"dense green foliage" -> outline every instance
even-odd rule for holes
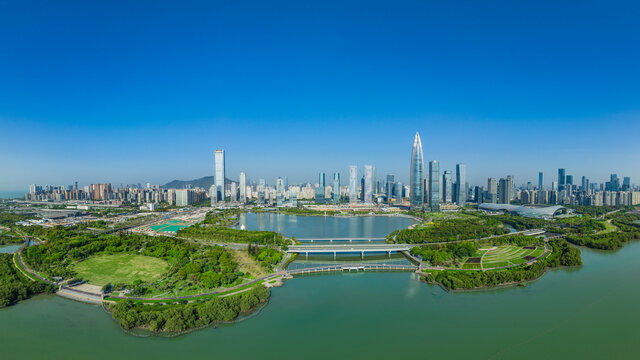
[[[262,244],[283,245],[284,239],[281,234],[271,231],[254,231],[233,229],[228,227],[236,224],[238,215],[244,211],[241,209],[229,209],[222,211],[212,211],[206,214],[205,220],[198,224],[182,229],[177,232],[178,236],[208,241],[217,242],[252,243]]]
[[[1,232],[0,233],[0,245],[15,244],[19,244],[24,242],[24,241],[23,237],[19,236],[16,234],[9,232],[3,231]]]
[[[269,297],[269,290],[260,285],[256,285],[251,290],[237,295],[226,297],[217,297],[201,302],[182,305],[149,305],[135,304],[131,302],[120,302],[109,306],[113,313],[114,318],[118,320],[123,328],[127,329],[138,328],[146,328],[153,332],[181,332],[205,326],[217,322],[227,322],[236,319],[238,315],[252,311],[259,303],[267,301]]]
[[[640,230],[625,232],[614,232],[602,234],[585,235],[577,234],[569,234],[565,236],[566,240],[577,245],[604,250],[615,250],[621,248],[624,244],[633,240],[640,239]]]
[[[284,243],[283,235],[270,231],[255,231],[241,230],[205,224],[197,224],[192,226],[182,229],[177,232],[178,236],[208,241],[217,242],[251,243],[266,244],[280,245]]]
[[[579,249],[575,248],[570,245],[563,239],[554,239],[548,242],[553,249],[553,253],[547,257],[539,260],[531,265],[500,270],[482,271],[465,271],[447,270],[431,274],[426,278],[431,282],[435,282],[440,284],[447,289],[468,289],[497,286],[507,284],[517,283],[534,280],[541,276],[548,268],[563,266],[574,266],[581,265],[582,262]]]
[[[248,247],[248,251],[249,255],[253,257],[263,267],[270,270],[282,260],[283,253],[275,249],[267,247],[252,246],[251,243]]]
[[[543,219],[511,215],[506,214],[502,215],[484,215],[481,217],[487,218],[491,218],[502,223],[510,226],[519,231],[531,229],[541,228],[548,224],[549,222]]]
[[[431,225],[427,225],[413,229],[406,229],[399,231],[396,235],[396,241],[399,243],[422,243],[443,242],[459,240],[467,240],[488,237],[494,235],[500,235],[508,233],[508,230],[504,228],[498,220],[488,217],[485,219],[476,218],[462,219],[451,219],[438,221]]]
[[[476,244],[472,241],[466,241],[462,242],[442,245],[438,244],[417,247],[413,247],[411,251],[412,255],[421,257],[423,261],[435,266],[448,266],[457,265],[463,259],[473,256],[473,255],[477,249]]]
[[[625,207],[607,206],[581,206],[575,205],[577,206],[566,206],[573,209],[577,212],[586,216],[595,217],[601,216],[607,213],[617,210],[626,208]]]
[[[166,291],[174,288],[178,285],[186,287],[212,288],[234,284],[240,273],[236,272],[237,265],[227,251],[219,246],[202,246],[179,239],[168,237],[153,237],[137,234],[103,234],[97,235],[78,231],[72,227],[66,228],[58,227],[48,231],[46,237],[48,241],[43,244],[27,248],[24,252],[25,262],[36,271],[49,277],[58,276],[65,278],[75,277],[71,264],[94,255],[128,253],[155,257],[167,261],[171,266],[163,281],[152,284],[113,284],[115,289],[127,287],[143,294],[151,290]]]
[[[34,216],[24,215],[6,212],[4,211],[0,211],[0,226],[11,227],[15,225],[15,223],[24,220],[31,219],[35,219],[35,217]]]
[[[640,224],[635,222],[640,220],[640,215],[633,213],[618,212],[608,216],[612,225],[618,228],[618,231],[614,231],[605,233],[597,233],[604,230],[606,226],[602,222],[588,219],[575,221],[568,226],[564,220],[564,227],[560,227],[550,228],[551,231],[559,233],[565,234],[567,241],[579,245],[602,250],[613,250],[621,248],[626,243],[630,241],[640,239]]]
[[[26,299],[34,295],[42,293],[52,293],[55,289],[55,287],[39,281],[32,281],[23,276],[13,265],[12,254],[0,254],[0,308],[10,305],[18,301]]]

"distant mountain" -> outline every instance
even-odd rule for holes
[[[208,190],[214,182],[214,176],[206,176],[201,178],[192,180],[174,180],[166,184],[161,186],[162,188],[175,189],[183,189],[190,185],[194,188],[199,187]],[[234,182],[228,179],[225,179],[225,183],[229,183]]]

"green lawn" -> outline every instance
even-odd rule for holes
[[[169,268],[168,263],[161,259],[146,256],[130,254],[119,254],[117,255],[102,255],[90,258],[74,265],[73,269],[77,272],[78,276],[92,284],[101,286],[110,283],[116,283],[133,284],[136,280],[149,281],[153,281],[159,279]]]
[[[526,256],[532,256],[537,257],[543,254],[544,250],[544,246],[539,246],[535,249],[524,249],[523,247],[511,245],[502,245],[494,249],[487,251],[482,260],[482,264],[484,269],[490,268],[507,266],[526,263],[528,261],[523,259]]]
[[[597,232],[596,235],[599,235],[608,233],[613,232],[617,230],[617,227],[608,222],[604,221],[602,222],[601,222],[605,227],[605,229]]]

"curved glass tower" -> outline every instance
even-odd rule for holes
[[[424,202],[424,167],[423,154],[420,136],[416,133],[413,146],[411,158],[410,179],[410,206],[412,210],[422,210]]]

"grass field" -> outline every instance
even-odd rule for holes
[[[481,249],[477,250],[473,257],[482,257],[482,269],[488,269],[523,264],[529,261],[523,257],[530,256],[536,258],[544,254],[545,249],[544,246],[539,246],[534,249],[526,249],[520,246],[508,245],[504,245],[489,249]],[[465,263],[462,267],[464,269],[481,269],[480,264]]]
[[[604,222],[600,222],[605,226],[605,229],[597,232],[596,235],[599,235],[617,231],[617,227],[610,223],[606,221],[602,221]]]
[[[169,268],[168,263],[161,259],[146,256],[130,254],[120,254],[116,255],[102,255],[90,258],[74,265],[73,268],[77,273],[79,277],[87,281],[91,284],[101,286],[110,283],[116,283],[133,284],[136,280],[149,281],[153,281],[160,278]]]
[[[482,259],[482,266],[484,269],[500,267],[522,264],[529,261],[523,258],[527,256],[538,257],[544,253],[544,246],[539,246],[534,249],[526,249],[520,246],[504,245],[487,250]]]

